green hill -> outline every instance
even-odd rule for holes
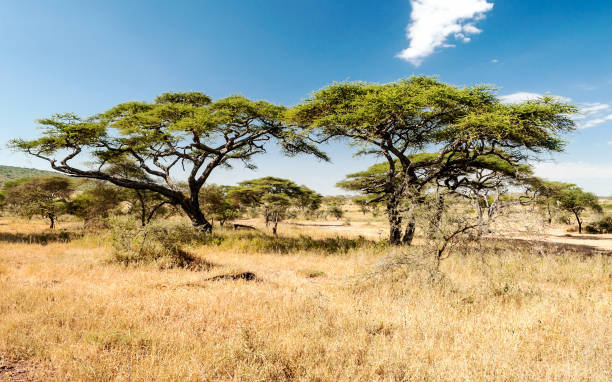
[[[60,175],[55,172],[35,169],[18,167],[10,166],[4,166],[0,165],[0,189],[5,182],[18,179],[25,178],[41,176]]]

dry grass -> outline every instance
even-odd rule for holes
[[[402,268],[390,273],[370,275],[385,254],[377,246],[361,239],[359,247],[329,253],[291,247],[283,253],[260,244],[258,251],[248,252],[250,241],[267,241],[266,236],[254,237],[242,232],[238,238],[220,244],[189,248],[192,253],[217,265],[200,273],[181,269],[160,270],[157,266],[127,267],[107,262],[111,251],[104,234],[44,243],[0,241],[0,357],[6,364],[32,365],[27,378],[37,380],[194,380],[274,380],[344,381],[459,380],[525,380],[608,381],[612,379],[612,258],[604,255],[549,254],[527,250],[500,250],[486,255],[487,266],[483,266],[479,255],[455,255],[442,264],[446,279],[432,283],[418,273]],[[28,234],[42,231],[44,223],[1,219],[0,233]],[[233,280],[209,281],[213,276],[252,271],[260,281]],[[313,241],[326,239],[326,230],[309,229]],[[295,240],[299,232],[287,227],[285,234]]]

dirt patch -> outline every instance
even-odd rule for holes
[[[0,381],[22,382],[39,381],[48,380],[52,375],[51,373],[46,371],[41,365],[31,361],[25,360],[10,360],[0,356]]]

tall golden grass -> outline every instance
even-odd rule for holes
[[[42,230],[44,223],[0,219],[0,282],[0,365],[18,365],[31,380],[232,381],[410,381],[415,380],[486,381],[612,381],[612,258],[601,254],[560,253],[506,245],[485,253],[483,265],[481,253],[455,254],[441,264],[445,278],[434,281],[416,270],[404,267],[385,273],[376,272],[387,251],[366,240],[341,252],[301,249],[299,245],[280,252],[264,244],[276,239],[263,234],[220,232],[231,238],[220,244],[189,247],[191,253],[216,265],[207,270],[161,269],[155,266],[125,266],[110,262],[111,250],[107,233],[100,232],[54,240],[26,240]],[[323,229],[298,230],[293,228],[284,230],[288,239],[306,234],[314,241],[335,239]],[[230,280],[210,281],[213,276],[246,272],[257,274],[258,281]],[[0,380],[12,374],[0,371]],[[75,231],[77,225],[64,227]]]

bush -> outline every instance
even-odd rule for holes
[[[612,233],[612,216],[604,216],[603,218],[596,222],[591,223],[584,228],[587,233],[598,234]]]
[[[190,224],[183,222],[172,223],[164,222],[157,222],[150,224],[143,228],[132,218],[115,218],[110,221],[113,251],[113,260],[126,265],[133,264],[157,264],[161,269],[178,268],[184,268],[194,270],[200,270],[210,268],[211,264],[195,257],[185,250],[184,246],[209,240],[208,235],[196,230]]]

